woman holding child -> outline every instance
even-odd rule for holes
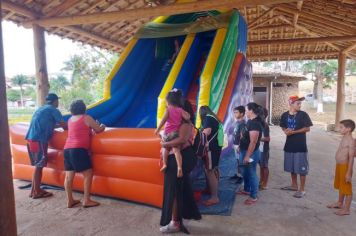
[[[244,189],[238,193],[244,195],[249,195],[249,198],[244,201],[245,205],[251,205],[257,203],[257,195],[259,186],[259,182],[256,170],[257,163],[259,162],[260,156],[259,146],[262,135],[262,127],[264,127],[263,108],[255,103],[249,103],[246,107],[246,115],[248,119],[246,126],[246,128],[242,134],[242,137],[240,141],[240,163],[242,163],[244,185]]]
[[[178,137],[170,141],[162,142],[162,148],[168,148],[180,146],[180,150],[182,158],[182,167],[183,177],[177,177],[177,162],[174,153],[170,153],[167,159],[166,167],[164,175],[164,189],[163,204],[160,225],[162,226],[159,230],[163,233],[172,233],[182,231],[186,233],[189,233],[183,224],[183,219],[193,219],[197,220],[201,219],[201,215],[195,202],[190,178],[189,174],[195,166],[197,160],[192,146],[192,142],[194,134],[194,113],[190,103],[186,100],[183,107],[183,109],[190,114],[190,119],[187,120],[183,119],[178,131]]]

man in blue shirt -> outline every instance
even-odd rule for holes
[[[46,99],[46,104],[36,110],[32,117],[28,132],[27,133],[25,138],[27,141],[27,146],[30,159],[32,165],[35,169],[32,180],[32,187],[30,196],[34,199],[48,197],[52,196],[53,194],[44,190],[40,188],[42,176],[43,167],[45,167],[47,163],[47,157],[48,143],[53,134],[54,129],[59,126],[66,130],[67,126],[63,119],[61,112],[57,109],[59,104],[58,101],[59,97],[53,93],[49,93]]]

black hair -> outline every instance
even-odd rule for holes
[[[221,123],[221,122],[215,113],[211,110],[209,106],[201,106],[199,110],[199,112],[201,120],[202,122],[205,119],[206,115],[210,115],[214,117]]]
[[[187,100],[184,101],[183,109],[187,112],[188,112],[190,116],[190,120],[192,123],[193,125],[195,121],[195,116],[191,103]]]
[[[264,108],[256,103],[252,102],[250,104],[249,102],[246,106],[248,110],[253,112],[257,117],[256,116],[257,121],[259,121],[264,128],[266,126],[265,121]]]
[[[76,100],[72,102],[70,106],[70,111],[72,115],[78,115],[85,114],[86,110],[86,106],[84,102],[82,101],[84,100]]]
[[[265,108],[263,108],[264,118],[267,118],[268,116],[268,110]]]
[[[183,95],[181,90],[177,89],[172,89],[167,95],[166,99],[169,104],[178,107],[183,107]]]
[[[245,115],[245,107],[243,106],[236,106],[238,107],[234,107],[233,111],[238,111],[242,114]]]
[[[350,129],[352,133],[355,129],[355,122],[353,120],[349,119],[344,119],[346,120],[342,120],[341,119],[340,124],[343,124],[345,128],[350,128]]]

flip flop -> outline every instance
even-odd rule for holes
[[[243,190],[241,190],[236,193],[239,195],[246,195],[246,196],[250,195],[250,193]]]
[[[258,201],[257,197],[255,200],[247,199],[245,200],[244,204],[247,205],[252,205],[256,203],[257,203],[257,199]]]
[[[53,195],[53,193],[47,192],[44,192],[40,193],[40,194],[36,196],[32,196],[33,199],[37,199],[42,198],[52,197]]]
[[[94,203],[96,204],[88,205],[83,205],[83,208],[87,208],[99,206],[101,204],[99,203]]]
[[[66,207],[71,208],[72,208],[81,203],[81,201],[79,200],[74,200],[72,204],[69,206]]]
[[[281,190],[290,191],[297,191],[298,189],[291,186],[288,186],[280,188]]]
[[[215,205],[219,203],[219,201],[215,201],[207,200],[205,201],[203,201],[202,204],[206,206],[210,206]]]

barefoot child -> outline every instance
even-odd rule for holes
[[[340,209],[334,214],[341,216],[350,214],[350,207],[352,199],[352,186],[351,182],[354,158],[354,140],[352,134],[355,128],[355,123],[351,120],[341,120],[340,123],[340,132],[343,136],[338,149],[335,156],[336,160],[336,167],[334,185],[335,189],[339,189],[339,197],[338,202],[331,204],[326,207],[331,208]]]
[[[164,129],[163,140],[166,142],[170,141],[178,137],[178,131],[182,121],[182,119],[186,120],[190,120],[190,115],[182,109],[182,92],[177,89],[172,89],[168,94],[166,98],[167,104],[167,108],[163,118],[159,125],[155,131],[156,136],[164,125],[165,125]],[[182,159],[180,151],[180,147],[173,147],[172,149],[175,155],[176,160],[177,164],[177,177],[183,177],[182,166]],[[163,172],[167,167],[167,160],[170,150],[164,147],[163,152],[163,165],[160,171]]]

